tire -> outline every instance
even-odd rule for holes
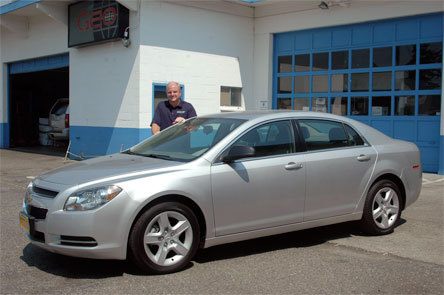
[[[155,205],[144,212],[137,220],[133,226],[130,234],[128,243],[130,259],[144,272],[155,274],[163,274],[176,272],[184,268],[190,261],[198,249],[200,237],[200,230],[197,218],[191,209],[181,203],[171,202],[166,202]]]
[[[401,215],[402,202],[400,190],[396,184],[389,180],[380,180],[371,187],[369,191],[365,202],[363,214],[361,221],[361,228],[367,233],[373,235],[382,235],[392,233],[395,227],[399,222]]]

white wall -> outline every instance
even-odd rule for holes
[[[442,1],[430,1],[424,0],[422,1],[351,1],[350,7],[336,7],[326,10],[320,10],[314,2],[313,9],[290,13],[284,13],[277,15],[266,16],[273,13],[270,7],[265,6],[256,8],[255,29],[254,38],[255,42],[254,47],[254,88],[253,97],[258,99],[269,98],[271,107],[272,87],[272,56],[273,52],[272,39],[272,34],[282,32],[293,31],[363,22],[429,13],[444,11],[444,6]],[[296,0],[294,5],[297,5]]]
[[[251,108],[253,90],[252,86],[253,46],[253,19],[249,17],[232,15],[193,7],[150,1],[143,1],[141,11],[141,40],[140,59],[141,63],[140,88],[141,110],[146,112],[141,119],[141,125],[152,119],[152,83],[162,83],[172,80],[176,80],[185,85],[185,99],[193,104],[199,114],[219,112],[220,98],[220,86],[242,87],[244,96],[247,102],[247,108]]]
[[[26,35],[17,34],[10,31],[2,26],[0,33],[0,52],[1,76],[2,82],[0,85],[1,104],[0,102],[0,123],[8,122],[7,116],[6,101],[6,63],[29,59],[39,57],[64,53],[68,51],[67,44],[67,26],[63,25],[44,15],[37,15],[27,19],[28,23],[28,31]],[[3,16],[0,16],[1,23]]]

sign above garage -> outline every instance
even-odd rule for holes
[[[102,1],[83,1],[74,3],[68,6],[69,23],[68,32],[68,47],[82,46],[116,39],[123,38],[125,30],[129,27],[129,10],[120,4],[113,0],[104,0]]]

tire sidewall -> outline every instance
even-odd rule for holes
[[[380,180],[373,185],[368,192],[365,204],[364,209],[362,220],[362,225],[364,230],[370,234],[379,235],[383,235],[387,234],[392,233],[399,222],[401,216],[402,200],[399,188],[395,183],[390,180]],[[378,192],[383,188],[387,188],[387,187],[392,189],[396,192],[398,199],[399,205],[399,209],[397,217],[395,222],[389,227],[385,229],[380,228],[376,223],[373,218],[373,204]]]
[[[199,243],[200,231],[198,221],[193,211],[183,204],[175,202],[165,202],[154,205],[141,214],[131,229],[129,240],[129,255],[131,260],[140,268],[148,273],[157,274],[163,274],[176,272],[184,268],[190,261],[197,251]],[[181,261],[176,264],[168,266],[161,266],[154,263],[148,256],[145,251],[144,244],[144,235],[147,227],[153,218],[165,211],[175,211],[185,216],[190,223],[193,233],[193,241],[189,252]]]

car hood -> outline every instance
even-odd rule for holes
[[[38,179],[53,183],[69,185],[76,185],[101,179],[120,176],[123,178],[128,177],[132,173],[146,171],[148,174],[159,169],[180,166],[185,164],[182,162],[173,161],[125,154],[112,154],[114,155],[105,156],[83,161],[53,170],[39,176]]]

